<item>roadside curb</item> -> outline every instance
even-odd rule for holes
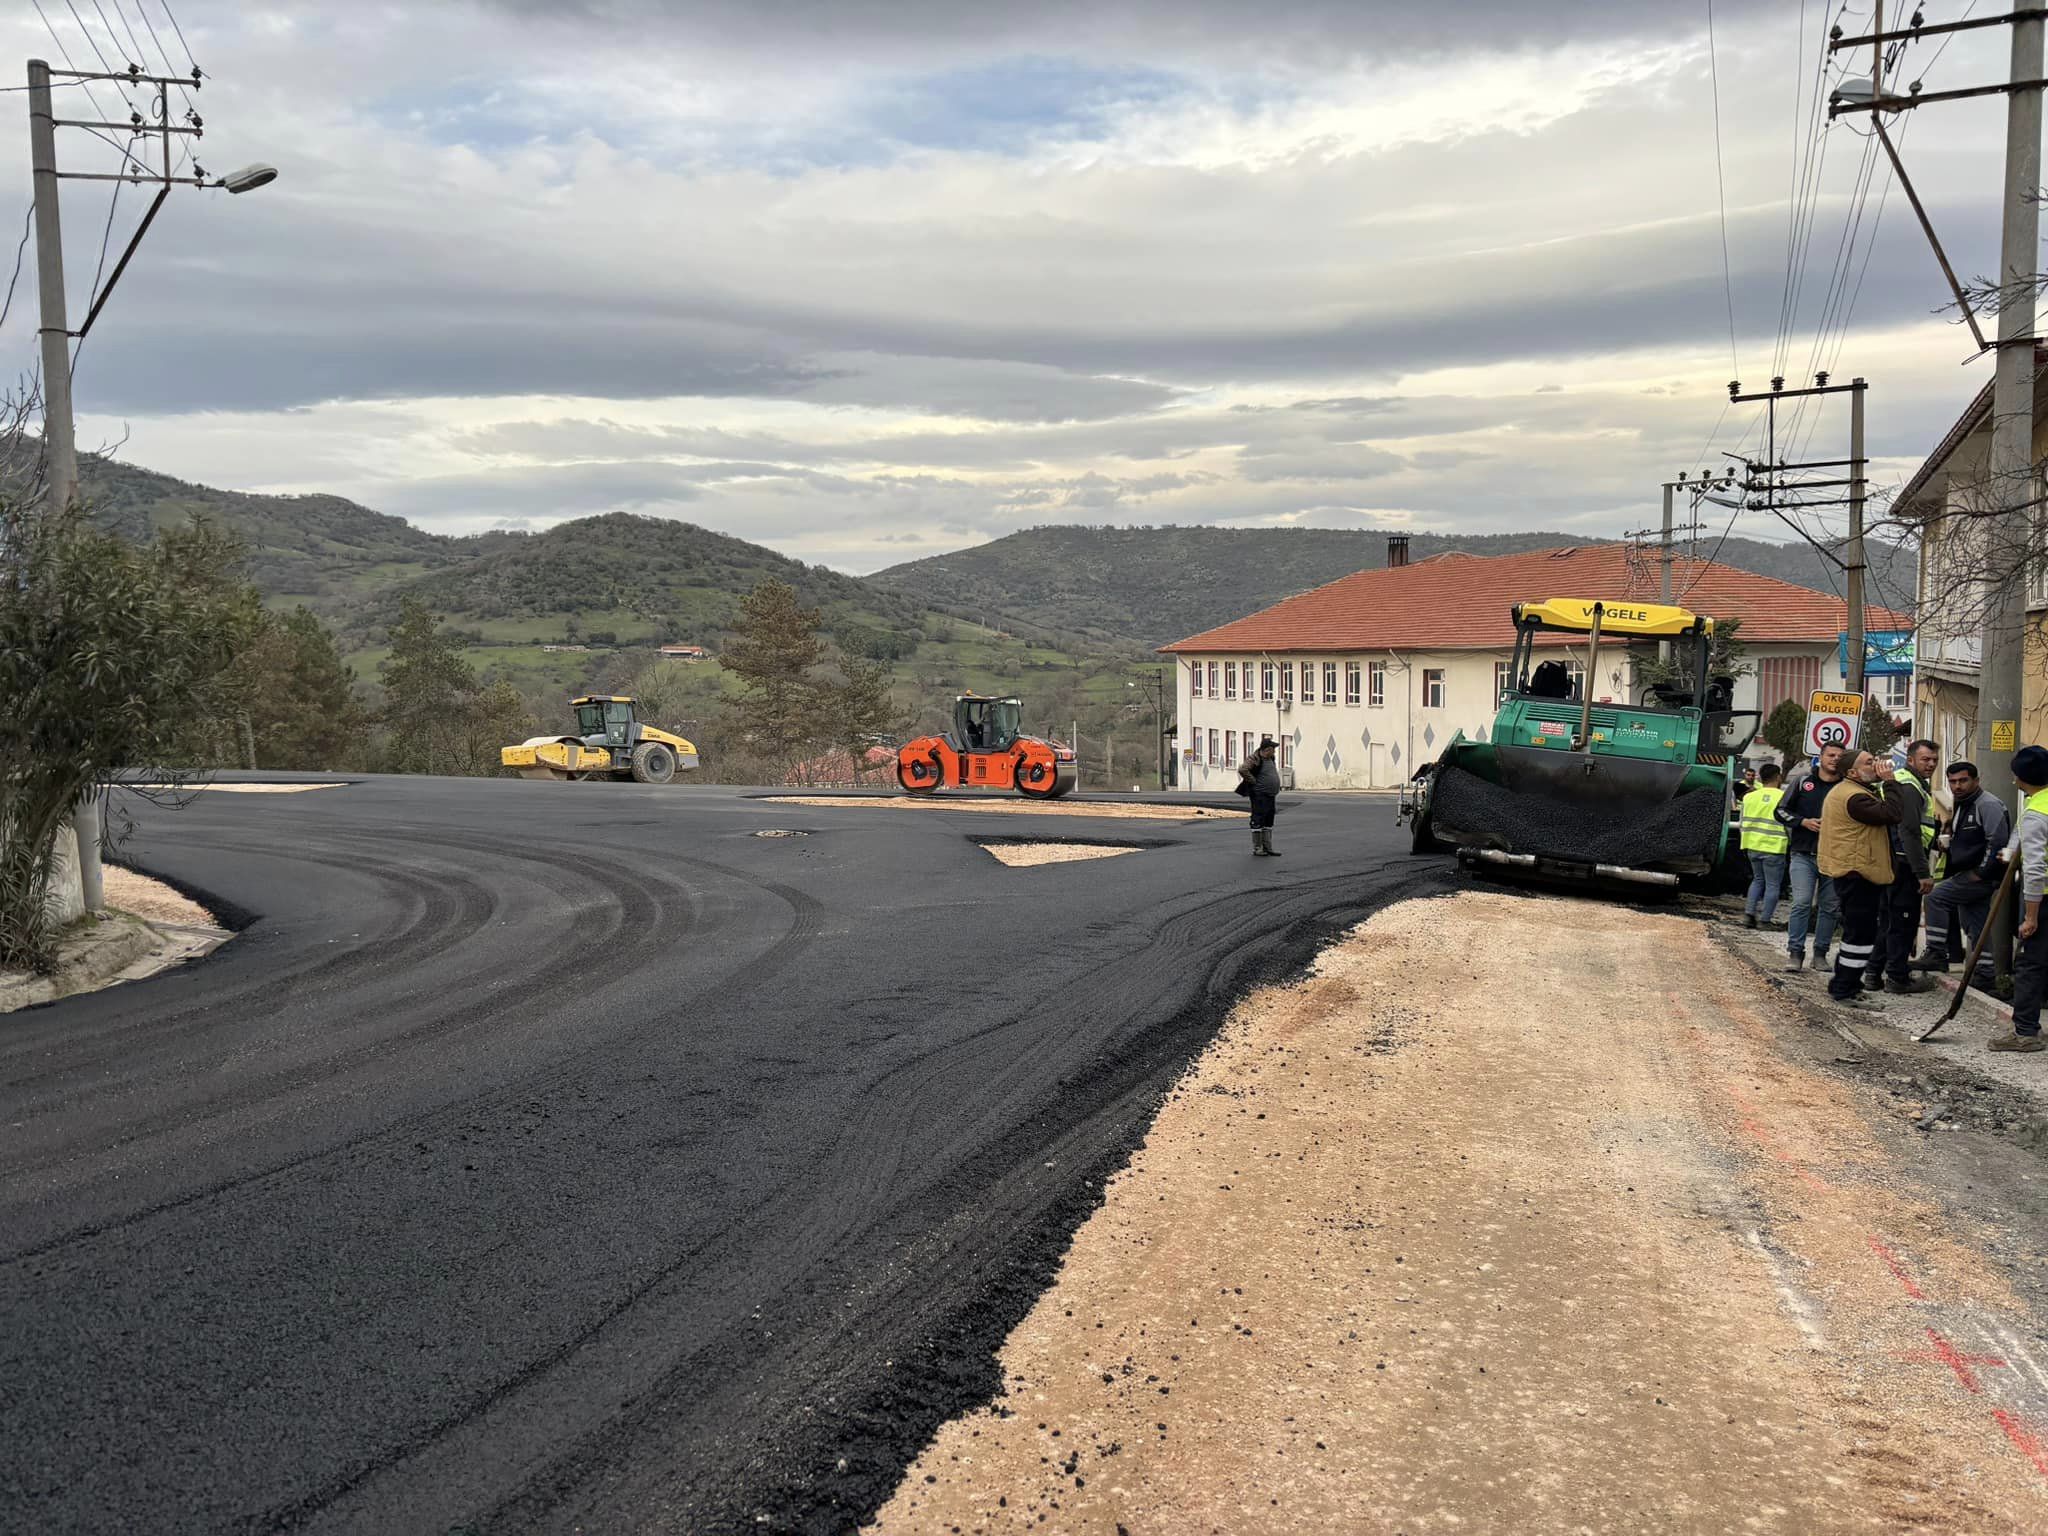
[[[0,1012],[17,1010],[78,993],[93,990],[145,956],[159,941],[159,935],[141,920],[114,912],[66,937],[60,947],[60,959],[48,975],[21,975],[15,972],[0,980]]]
[[[228,929],[168,922],[152,922],[124,912],[109,912],[96,924],[66,938],[57,967],[49,975],[31,976],[11,972],[0,978],[0,1015],[129,982],[144,980],[180,964],[204,957],[233,935]]]

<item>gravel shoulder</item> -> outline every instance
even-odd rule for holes
[[[1391,907],[1324,952],[1308,981],[1252,994],[1182,1082],[1069,1251],[1057,1280],[1003,1346],[1001,1395],[941,1428],[872,1525],[874,1531],[1659,1531],[2007,1531],[2048,1528],[2048,1374],[2035,1243],[2013,1240],[2048,1166],[2022,1152],[1973,1166],[1995,1184],[1965,1204],[1947,1146],[1911,1139],[1874,1085],[1832,1063],[1838,1043],[1686,917],[1516,894],[1474,892]]]

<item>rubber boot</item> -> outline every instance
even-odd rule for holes
[[[1253,856],[1267,856],[1265,841],[1266,834],[1264,829],[1253,828],[1251,833],[1253,840]]]
[[[1272,827],[1261,829],[1262,845],[1265,856],[1274,857],[1283,856],[1272,846],[1273,832]]]

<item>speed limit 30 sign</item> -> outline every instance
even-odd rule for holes
[[[1858,743],[1865,696],[1860,693],[1814,691],[1810,696],[1806,727],[1806,750],[1816,756],[1825,746],[1837,746],[1853,751]]]

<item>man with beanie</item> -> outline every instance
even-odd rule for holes
[[[1894,780],[1880,778],[1875,758],[1868,752],[1857,752],[1847,777],[1831,789],[1822,807],[1816,857],[1819,874],[1833,881],[1841,913],[1841,945],[1828,986],[1829,997],[1840,1006],[1867,1010],[1873,1006],[1861,999],[1865,973],[1875,948],[1887,888],[1895,876],[1889,830],[1902,822],[1902,797]]]
[[[1281,785],[1277,759],[1277,744],[1271,736],[1264,736],[1255,750],[1238,769],[1250,800],[1254,856],[1281,856],[1272,846],[1273,828]]]
[[[2012,1033],[1994,1037],[1988,1045],[1992,1051],[2038,1052],[2044,1049],[2039,1020],[2044,996],[2048,991],[2048,937],[2040,933],[2040,911],[2044,889],[2048,887],[2048,749],[2031,744],[2014,755],[2011,769],[2023,803],[2019,828],[2019,850],[2023,905],[2013,963]]]
[[[1907,993],[1930,991],[1932,983],[1914,975],[1909,967],[1921,919],[1922,899],[1933,889],[1929,861],[1940,823],[1930,784],[1940,756],[1935,742],[1921,738],[1908,744],[1903,765],[1891,774],[1901,796],[1902,820],[1891,832],[1894,873],[1881,916],[1879,940],[1864,979],[1868,989]]]
[[[1829,794],[1842,781],[1843,747],[1829,744],[1805,770],[1793,774],[1773,815],[1788,830],[1788,876],[1792,905],[1788,928],[1788,971],[1802,971],[1806,965],[1806,941],[1810,930],[1815,942],[1814,960],[1817,968],[1824,961],[1837,924],[1839,907],[1833,884],[1818,870],[1817,855],[1822,809]]]

